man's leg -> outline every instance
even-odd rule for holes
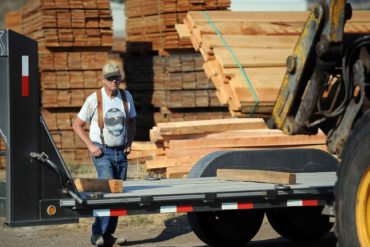
[[[115,162],[113,171],[113,175],[115,179],[119,179],[126,180],[127,174],[127,168],[128,164],[127,157],[123,152],[124,151],[116,151],[115,154]],[[104,239],[114,239],[113,235],[116,229],[118,220],[118,217],[110,217],[109,225],[105,236],[104,235]],[[126,242],[127,242],[126,238],[122,237],[115,239],[116,244],[122,244]]]
[[[109,179],[113,178],[114,174],[113,173],[112,165],[109,158],[105,153],[102,157],[97,158],[93,157],[93,162],[97,172],[99,180],[100,179]],[[92,239],[95,238],[99,238],[99,236],[104,237],[104,236],[108,230],[110,222],[110,217],[95,217],[95,221],[92,226]]]

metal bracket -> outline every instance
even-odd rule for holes
[[[364,99],[365,93],[365,69],[363,64],[361,60],[359,60],[353,65],[354,77],[354,86],[360,88],[360,95],[359,99],[352,98],[346,109],[342,119],[338,127],[332,132],[328,138],[328,151],[335,154],[340,155],[344,145],[346,142],[351,130],[354,121],[362,105]]]
[[[31,157],[36,159],[47,165],[53,169],[57,174],[59,178],[60,183],[63,188],[62,192],[69,195],[73,198],[75,199],[78,204],[83,204],[84,202],[78,194],[71,190],[68,186],[68,182],[69,182],[66,178],[66,177],[60,170],[55,163],[53,163],[50,159],[49,161],[49,157],[46,153],[42,152],[41,154],[35,152],[31,152],[30,155]]]

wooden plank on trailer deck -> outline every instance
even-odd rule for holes
[[[292,184],[296,184],[296,176],[294,173],[278,172],[274,171],[258,170],[253,170],[233,169],[217,169],[217,178],[224,180],[251,182],[273,183],[278,184],[286,184],[290,185]]]
[[[74,182],[78,191],[81,192],[101,192],[114,193],[118,193],[122,192],[123,188],[123,182],[122,180],[114,179],[106,179],[86,178],[75,178]]]

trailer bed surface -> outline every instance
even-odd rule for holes
[[[246,192],[263,192],[275,189],[275,184],[269,183],[245,182],[220,180],[216,177],[205,177],[203,178],[169,179],[164,179],[155,181],[141,180],[124,181],[123,186],[123,193],[111,193],[103,195],[106,198],[121,198],[137,196],[152,196],[198,194],[211,193],[215,193],[219,194],[223,193]],[[316,173],[296,173],[296,179],[297,183],[289,186],[293,191],[306,190],[316,190],[320,188],[331,188],[334,186],[336,179],[336,172],[318,172]]]

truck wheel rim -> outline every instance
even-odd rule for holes
[[[360,244],[362,246],[370,246],[370,195],[369,197],[370,191],[370,168],[368,168],[361,180],[358,190],[357,194],[356,209],[356,226]]]

